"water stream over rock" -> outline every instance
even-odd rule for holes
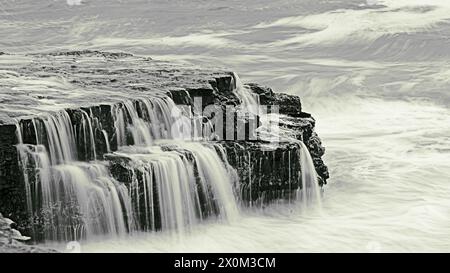
[[[173,110],[181,111],[169,97],[128,100],[112,106],[109,133],[103,128],[107,127],[91,109],[62,110],[16,123],[17,150],[26,190],[26,202],[33,238],[46,241],[63,241],[93,239],[97,236],[121,236],[139,231],[170,231],[181,235],[205,219],[214,217],[218,220],[229,222],[238,219],[242,200],[242,185],[248,188],[250,204],[258,198],[258,193],[253,193],[258,186],[253,185],[252,171],[256,179],[260,179],[256,166],[246,163],[245,170],[248,174],[248,182],[240,183],[242,179],[228,161],[230,147],[219,142],[191,141],[173,139],[172,135],[177,135]],[[296,158],[302,169],[287,167],[289,171],[302,173],[298,178],[304,181],[298,188],[300,199],[305,202],[318,192],[319,183],[309,151],[300,140]],[[253,154],[261,166],[263,157]],[[247,160],[252,160],[249,150]],[[195,140],[202,136],[194,135]],[[288,160],[292,159],[289,151]]]

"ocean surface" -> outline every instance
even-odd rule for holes
[[[163,232],[142,234],[117,239],[102,239],[81,243],[81,251],[142,252],[272,252],[349,252],[360,251],[369,252],[450,251],[450,0],[264,0],[258,1],[230,0],[226,1],[212,0],[81,0],[2,0],[0,4],[0,51],[11,53],[47,52],[65,49],[88,49],[121,51],[200,66],[225,68],[237,72],[244,82],[257,82],[271,87],[275,90],[301,96],[304,110],[313,114],[317,121],[317,130],[326,148],[325,161],[329,168],[331,177],[323,191],[322,207],[301,208],[298,203],[277,204],[264,208],[253,208],[242,212],[239,220],[230,224],[212,220],[181,236]]]

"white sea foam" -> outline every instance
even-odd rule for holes
[[[390,35],[402,33],[408,33],[429,30],[437,24],[445,22],[450,18],[450,4],[446,1],[379,1],[379,3],[385,5],[375,9],[341,9],[329,11],[323,13],[301,16],[288,17],[277,20],[271,23],[261,23],[254,27],[258,28],[280,27],[296,27],[308,29],[309,33],[296,35],[287,39],[274,42],[272,46],[283,46],[296,43],[306,45],[327,45],[339,42],[354,43],[365,43],[372,41],[385,35]]]

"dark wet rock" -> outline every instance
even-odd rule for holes
[[[281,93],[275,93],[271,88],[262,86],[254,83],[246,84],[253,92],[259,95],[261,105],[275,105],[279,106],[279,113],[288,116],[282,118],[280,121],[280,126],[289,130],[289,134],[294,138],[303,141],[307,146],[313,159],[314,164],[319,177],[319,182],[321,185],[326,184],[326,181],[329,177],[328,169],[322,160],[325,150],[320,139],[314,130],[315,126],[315,120],[310,113],[303,112],[302,107],[301,100],[298,96]]]
[[[209,80],[210,85],[200,88],[188,88],[184,89],[170,90],[169,94],[172,97],[176,104],[180,104],[194,106],[195,98],[201,98],[202,102],[202,108],[203,108],[209,105],[216,104],[224,106],[227,105],[233,105],[235,106],[240,104],[239,99],[233,91],[234,89],[233,81],[233,77],[231,74],[226,76],[219,76],[214,78],[214,80]]]
[[[119,181],[128,185],[132,183],[133,177],[133,170],[131,170],[128,166],[132,165],[131,164],[131,159],[125,156],[123,156],[116,154],[105,154],[105,158],[109,163],[109,168],[112,175]]]
[[[176,104],[181,105],[190,105],[190,106],[194,105],[194,102],[190,94],[187,90],[183,89],[179,89],[175,90],[170,90],[168,93],[168,94],[173,100]]]
[[[306,146],[307,146],[312,158],[318,175],[319,175],[320,179],[320,183],[325,184],[326,184],[326,180],[329,178],[329,174],[327,166],[323,163],[322,156],[324,155],[325,151],[325,147],[322,146],[322,143],[316,132],[312,132],[312,133],[310,137],[306,142]]]
[[[258,201],[264,203],[269,202],[275,199],[291,196],[301,185],[301,179],[299,151],[300,147],[294,143],[267,143],[244,141],[222,141],[222,145],[226,148],[228,161],[236,170],[240,179],[239,191],[241,199],[245,202],[251,202]]]
[[[17,144],[16,133],[16,129],[15,125],[10,124],[6,125],[0,125],[0,207],[7,217],[12,218],[20,224],[20,228],[22,229],[27,225],[25,219],[27,219],[26,206],[24,201],[25,191],[24,183],[22,177],[22,173],[19,166],[17,152],[15,145]],[[25,221],[17,221],[20,219]]]
[[[223,94],[229,95],[233,92],[234,88],[233,83],[233,76],[230,72],[230,75],[226,76],[218,77],[213,81],[209,81],[210,85],[219,92]]]
[[[259,95],[261,105],[275,105],[279,107],[279,113],[289,115],[295,117],[305,117],[305,115],[302,111],[302,106],[300,97],[293,95],[286,94],[282,93],[275,93],[271,88],[265,87],[254,83],[245,84],[250,88],[250,90]]]

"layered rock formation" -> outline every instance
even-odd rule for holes
[[[52,141],[63,137],[62,131],[53,126],[61,126],[73,135],[74,151],[70,151],[70,162],[97,162],[85,168],[102,168],[106,166],[112,175],[111,181],[120,183],[133,192],[131,178],[136,179],[135,185],[143,184],[143,174],[135,171],[127,158],[114,152],[127,145],[137,145],[147,135],[137,131],[137,122],[143,122],[143,127],[151,131],[151,140],[167,138],[173,121],[170,105],[188,106],[189,116],[194,117],[202,129],[208,127],[214,117],[211,113],[203,115],[194,115],[212,104],[226,113],[227,107],[241,105],[241,98],[235,93],[236,79],[233,73],[181,66],[123,53],[112,53],[92,51],[74,51],[32,55],[1,55],[0,72],[0,211],[20,224],[19,229],[27,234],[45,234],[44,212],[36,208],[44,203],[39,182],[43,177],[41,151],[48,151],[52,168],[69,160],[62,147],[59,152]],[[236,113],[233,125],[225,123],[226,130],[204,140],[216,147],[218,156],[230,166],[239,179],[233,181],[235,194],[242,203],[267,202],[279,198],[290,198],[301,186],[300,146],[296,143],[301,140],[308,147],[321,185],[325,184],[328,177],[327,169],[321,158],[324,152],[320,139],[314,131],[315,121],[311,115],[302,111],[300,97],[273,92],[270,88],[248,83],[244,88],[258,95],[261,105],[279,106],[280,119],[276,122],[281,127],[280,140],[275,143],[261,135],[256,128],[261,126],[263,117],[257,114],[243,119],[244,128],[238,126],[240,118]],[[139,213],[146,208],[137,198],[146,194],[131,195],[133,208],[139,212],[137,218],[142,218],[139,229],[161,228],[161,220],[153,215],[152,221],[145,220]],[[206,199],[214,200],[214,194],[204,189],[197,196],[206,196],[197,209],[203,218],[219,212],[220,208],[215,204],[205,207]],[[183,159],[193,165],[194,175],[198,170],[198,162],[193,159],[192,151],[177,149],[176,154],[183,154]],[[236,140],[225,138],[231,129],[233,137],[242,133],[243,139]],[[124,222],[125,229],[131,229],[131,218]],[[152,210],[158,209],[159,204],[153,202],[149,205]],[[170,151],[169,146],[159,145],[163,151]],[[201,98],[201,106],[196,105],[196,98]],[[22,148],[22,154],[18,154],[17,144]],[[56,158],[59,153],[63,158]]]
[[[18,231],[12,227],[16,224],[11,220],[3,217],[0,212],[0,253],[46,253],[57,252],[51,249],[33,246],[28,245],[22,242],[29,240],[31,238],[24,236],[22,236],[19,231]]]

